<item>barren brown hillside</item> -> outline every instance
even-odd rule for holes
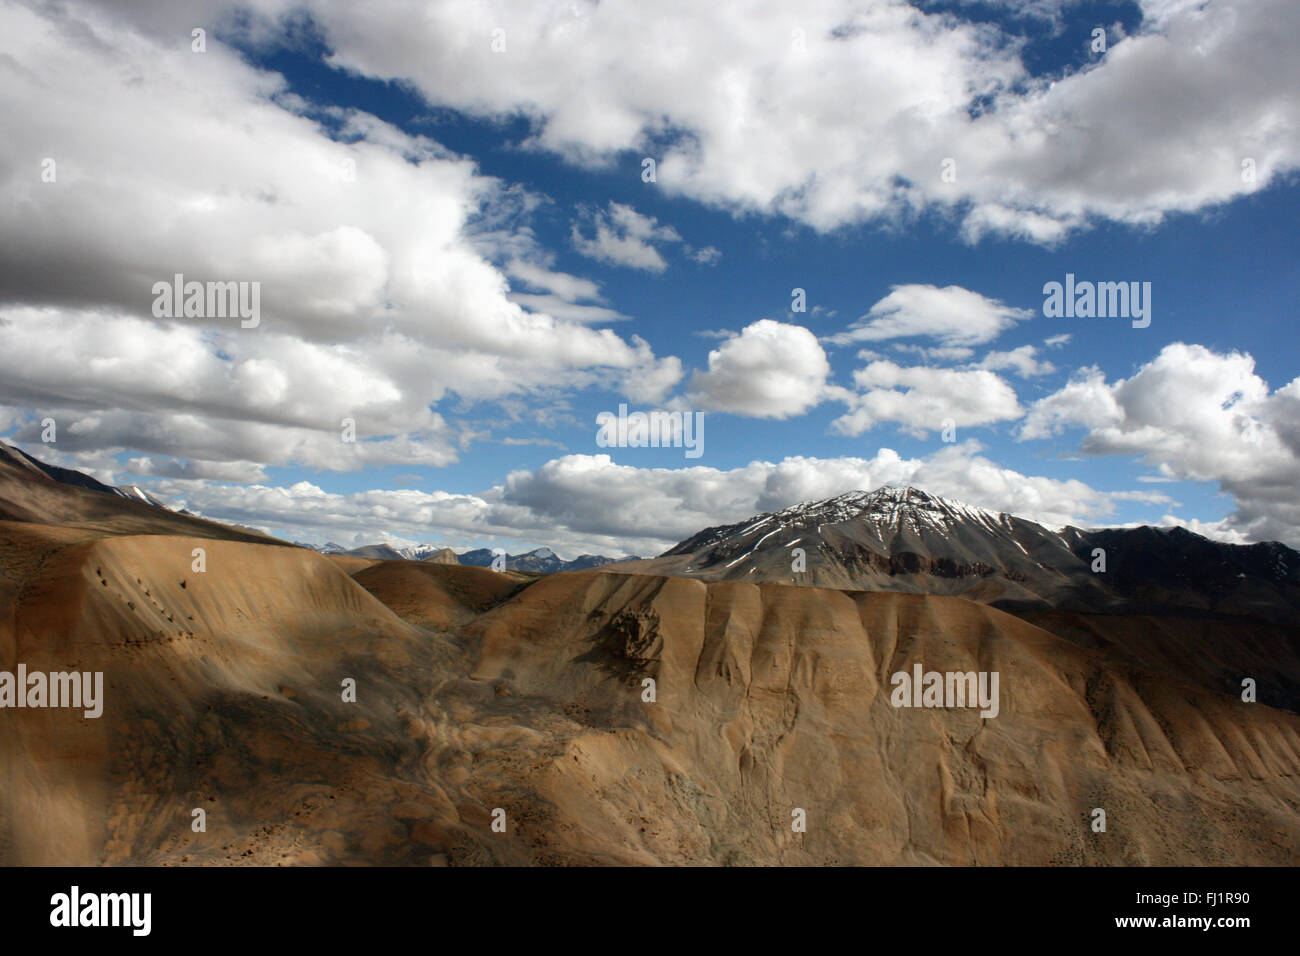
[[[0,525],[0,668],[104,670],[107,704],[99,721],[65,710],[0,711],[0,863],[1029,864],[1295,863],[1300,852],[1300,717],[1264,703],[1246,704],[1190,671],[1172,674],[1156,660],[1124,660],[966,599],[584,572],[537,578],[453,565],[333,559],[299,548],[166,535],[89,538],[85,532],[10,521]],[[986,721],[974,710],[894,709],[888,676],[917,662],[936,670],[998,670],[1001,713]],[[206,547],[206,572],[191,571],[192,547]],[[1092,833],[1090,812],[1105,808],[1108,831]],[[207,832],[191,830],[193,809],[206,810]],[[356,680],[356,703],[342,700],[343,679]],[[792,832],[792,812],[806,811],[807,832]],[[491,830],[494,809],[505,810],[506,833]],[[656,702],[643,702],[645,679],[655,680]]]

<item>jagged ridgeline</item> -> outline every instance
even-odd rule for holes
[[[619,567],[640,572],[689,576],[709,580],[763,581],[842,588],[960,595],[1008,609],[1059,609],[1140,613],[1176,609],[1256,616],[1275,621],[1296,620],[1300,613],[1300,554],[1276,541],[1245,546],[1215,542],[1180,528],[1082,529],[1068,526],[1056,532],[1030,520],[934,496],[914,487],[887,486],[871,492],[854,492],[703,530],[655,559]]]

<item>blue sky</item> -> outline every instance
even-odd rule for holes
[[[1055,524],[1183,524],[1223,540],[1300,539],[1300,385],[1296,381],[1300,113],[1287,5],[1098,4],[816,3],[798,15],[771,5],[700,11],[688,4],[651,14],[627,4],[430,4],[423,17],[394,9],[365,20],[333,1],[298,6],[269,0],[221,9],[72,3],[63,17],[19,4],[3,14],[30,61],[1,68],[18,134],[3,155],[7,233],[0,255],[0,335],[13,360],[0,370],[0,435],[39,456],[147,488],[178,506],[304,541],[426,543],[651,554],[705,525],[890,480]],[[221,319],[150,316],[145,289],[173,276],[262,282],[263,323],[246,334]],[[705,413],[705,450],[597,447],[596,416],[620,406]],[[1069,273],[1081,280],[1151,283],[1152,322],[1043,316],[1043,285]],[[359,443],[338,442],[340,416],[356,417]],[[319,182],[319,171],[351,162],[342,182]],[[61,179],[41,181],[43,159],[61,160]],[[41,442],[44,418],[59,422],[59,440]],[[806,290],[807,312],[791,312],[792,289]],[[643,158],[659,162],[657,182],[642,181]],[[956,182],[942,180],[943,159],[955,159]],[[1090,50],[1099,25],[1108,50]]]

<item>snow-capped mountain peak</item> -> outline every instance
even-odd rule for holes
[[[748,582],[768,581],[854,590],[888,590],[964,595],[1009,607],[1038,606],[1070,607],[1095,612],[1100,608],[1136,610],[1178,602],[1193,608],[1221,607],[1275,615],[1300,606],[1300,554],[1280,544],[1230,545],[1214,542],[1180,528],[1092,529],[1063,528],[1059,532],[1027,519],[942,498],[908,485],[887,485],[872,491],[856,491],[767,513],[731,525],[708,528],[639,567],[640,572]]]
[[[1002,515],[955,500],[941,498],[909,485],[887,484],[873,491],[855,491],[819,501],[803,502],[768,516],[777,524],[805,527],[814,521],[823,525],[861,519],[883,526],[895,525],[902,521],[910,521],[918,527],[927,526],[941,531],[959,521],[975,521],[995,529],[1003,523]]]
[[[852,525],[866,531],[880,542],[900,533],[945,536],[960,525],[977,525],[982,534],[1007,535],[1011,528],[1012,517],[949,499],[941,498],[909,485],[889,484],[871,491],[853,491],[827,499],[803,502],[778,511],[759,515],[740,523],[707,529],[670,550],[667,555],[693,552],[731,540],[740,540],[755,532],[761,532],[760,543],[770,538],[779,541],[783,538],[778,532],[812,531],[819,536],[826,527]]]
[[[427,556],[436,552],[446,550],[446,546],[426,543],[422,543],[412,546],[399,547],[394,549],[404,558],[410,560],[421,560]]]

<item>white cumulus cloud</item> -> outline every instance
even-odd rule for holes
[[[750,417],[783,419],[801,414],[820,402],[824,396],[830,367],[824,351],[813,333],[804,327],[763,319],[748,326],[737,336],[730,337],[708,355],[708,370],[696,372],[689,384],[688,400],[703,409],[729,412]]]
[[[845,330],[826,339],[831,344],[839,346],[901,338],[922,337],[934,338],[947,347],[968,347],[989,342],[1021,320],[1028,318],[1033,314],[1030,310],[1012,307],[959,286],[938,287],[924,284],[907,284],[893,287],[890,293],[874,304],[868,312]]]
[[[1237,352],[1221,354],[1199,345],[1172,343],[1130,377],[1109,382],[1099,368],[1082,369],[1066,386],[1032,405],[1019,432],[1022,440],[1049,437],[1070,428],[1083,428],[1080,450],[1089,455],[1130,455],[1158,468],[1162,476],[1214,482],[1236,499],[1236,510],[1225,526],[1253,540],[1273,538],[1300,543],[1300,505],[1294,492],[1300,485],[1300,378],[1274,391],[1255,371],[1253,357]]]
[[[859,435],[881,422],[898,422],[910,433],[921,435],[944,429],[949,424],[955,427],[985,425],[1019,418],[1024,414],[1014,390],[992,371],[925,367],[902,367],[890,360],[873,361],[853,374],[854,382],[863,391],[855,394],[845,392],[843,398],[851,409],[833,422],[833,427],[842,434]]]

